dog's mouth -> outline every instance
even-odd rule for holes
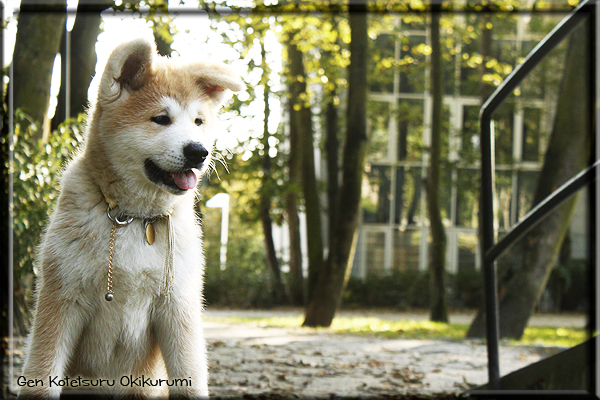
[[[172,192],[177,194],[181,194],[196,187],[200,173],[198,169],[194,168],[178,171],[167,171],[161,168],[155,163],[151,159],[147,159],[144,164],[146,174],[149,179],[158,185],[164,186]]]

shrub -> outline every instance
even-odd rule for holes
[[[207,305],[242,308],[265,307],[274,306],[270,286],[270,275],[267,269],[262,233],[258,224],[241,222],[236,214],[231,213],[232,222],[230,225],[227,249],[227,261],[225,270],[220,270],[220,210],[206,209],[203,216],[204,244],[206,262],[204,296]]]
[[[17,110],[15,114],[14,149],[14,159],[12,167],[13,179],[13,224],[14,244],[13,249],[16,310],[15,320],[18,331],[23,331],[29,313],[27,305],[32,295],[32,277],[35,272],[35,260],[36,248],[46,223],[58,197],[59,187],[58,183],[60,174],[71,154],[81,142],[84,123],[84,115],[62,123],[56,131],[52,131],[46,144],[43,140],[34,140],[33,137],[39,137],[39,127],[28,120],[27,116]]]
[[[412,270],[404,272],[394,271],[385,275],[377,275],[369,276],[365,279],[350,277],[347,288],[344,294],[343,306],[348,308],[369,307],[381,307],[394,308],[402,310],[414,308],[429,308],[429,294],[430,288],[429,275],[427,271]],[[477,308],[483,300],[483,287],[480,271],[472,271],[462,271],[456,274],[448,274],[448,304],[453,308]]]
[[[350,277],[343,299],[343,305],[350,308],[363,307],[389,307],[401,309],[418,308],[428,307],[429,301],[429,279],[428,274],[420,271],[411,271],[403,272],[393,271],[392,273],[384,275],[372,275],[363,280],[359,278]]]

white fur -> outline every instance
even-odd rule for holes
[[[156,56],[153,42],[138,40],[119,46],[110,57],[102,77],[97,102],[91,110],[85,148],[69,165],[61,179],[61,195],[39,248],[38,265],[42,268],[38,279],[37,304],[23,375],[27,379],[42,379],[45,385],[21,389],[20,396],[59,397],[62,388],[48,386],[49,376],[116,380],[115,387],[103,386],[117,394],[133,394],[149,397],[179,394],[191,398],[208,396],[206,349],[201,326],[203,263],[201,233],[194,210],[195,189],[177,194],[150,180],[144,171],[144,160],[151,159],[166,171],[178,171],[184,166],[183,146],[192,142],[201,144],[211,153],[214,140],[214,121],[225,90],[242,90],[243,83],[227,67],[205,63],[181,64]],[[159,218],[153,224],[157,238],[153,245],[146,244],[143,218],[162,214],[171,212],[174,239],[174,271],[170,301],[164,296],[165,266],[168,239],[166,218]],[[131,224],[116,229],[114,245],[113,302],[106,301],[109,243],[112,222],[106,217],[107,200],[126,214],[138,216]],[[164,384],[157,388],[119,387],[120,378],[131,375],[157,378],[190,380],[191,386],[169,388]],[[161,113],[167,113],[173,122],[167,126],[158,125],[149,118]],[[186,84],[189,73],[204,91]],[[167,90],[180,90],[170,95],[158,91],[162,86]],[[193,121],[202,117],[203,123],[199,126]],[[202,166],[202,173],[207,169],[208,158]]]

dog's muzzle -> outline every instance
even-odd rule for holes
[[[191,142],[186,145],[183,149],[183,154],[185,161],[184,168],[194,168],[201,169],[204,162],[209,154],[209,152],[201,145],[195,142]]]
[[[200,172],[209,154],[208,150],[198,143],[190,142],[183,147],[183,163],[182,167],[172,170],[167,170],[162,168],[150,158],[146,159],[144,164],[146,176],[153,182],[160,186],[164,187],[174,194],[181,194],[196,187],[199,178]]]

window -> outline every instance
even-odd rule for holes
[[[385,232],[366,232],[366,256],[368,261],[367,268],[367,275],[382,275],[385,271],[384,263],[385,259]]]
[[[417,229],[407,229],[403,231],[395,229],[393,237],[393,269],[402,272],[418,270],[419,266],[419,259],[421,236],[421,231]]]
[[[459,169],[457,172],[457,196],[456,225],[459,226],[474,228],[478,228],[479,187],[480,185],[479,180],[480,174],[478,170],[474,169]]]
[[[522,137],[522,161],[528,161],[539,162],[543,161],[540,156],[540,142],[542,133],[541,126],[542,111],[538,108],[524,108],[523,128]]]
[[[397,167],[396,174],[395,208],[394,223],[400,225],[414,225],[421,220],[420,206],[422,182],[422,168],[418,167]]]
[[[367,187],[363,187],[363,222],[368,223],[388,223],[390,218],[390,201],[391,179],[391,171],[389,167],[372,165],[367,170],[366,175]]]
[[[393,60],[395,60],[395,37],[389,34],[380,34],[373,43],[372,56],[374,63],[370,64],[369,79],[370,90],[373,92],[392,92],[394,83],[394,72]]]
[[[398,139],[397,140],[397,161],[421,161],[423,153],[423,125],[424,105],[422,100],[406,99],[399,98],[396,115]]]
[[[389,141],[390,135],[390,103],[378,101],[369,101],[368,106],[370,111],[369,116],[369,124],[370,136],[369,138],[367,158],[371,161],[387,160],[390,147]]]
[[[478,246],[478,239],[477,235],[473,234],[458,234],[458,271],[472,270],[476,269],[477,264]]]

